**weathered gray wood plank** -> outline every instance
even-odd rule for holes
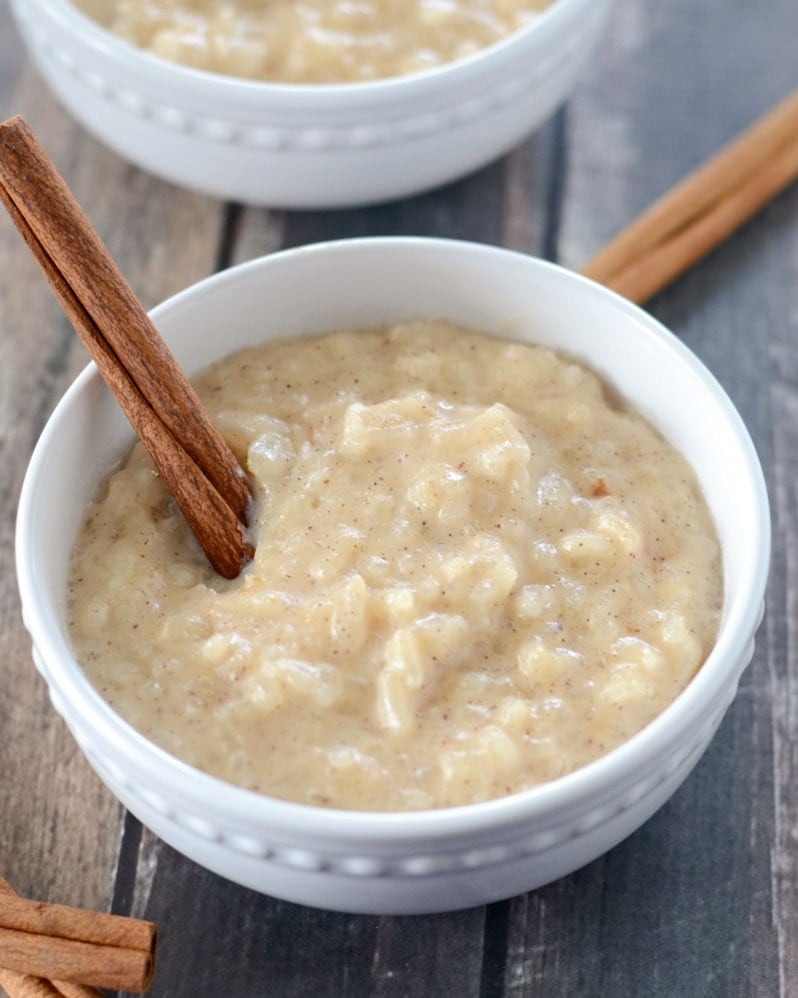
[[[478,910],[429,917],[387,918],[343,915],[282,902],[236,886],[197,867],[167,847],[160,846],[158,868],[143,915],[159,920],[161,949],[172,956],[161,965],[150,993],[153,998],[168,996],[269,994],[278,998],[309,994],[334,998],[344,995],[402,996],[452,995],[477,997],[481,968],[481,947],[473,944],[481,935],[482,913]]]

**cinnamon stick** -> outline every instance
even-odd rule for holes
[[[58,267],[144,395],[172,433],[181,440],[190,455],[231,504],[237,514],[244,520],[252,494],[231,452],[208,417],[188,381],[67,186],[25,122],[19,115],[0,127],[0,180],[43,248]]]
[[[153,972],[152,954],[144,951],[114,946],[106,946],[61,936],[39,935],[0,927],[0,965],[23,974],[44,978],[78,982],[98,987],[140,992],[148,988]]]
[[[64,998],[63,993],[50,982],[45,979],[0,968],[0,985],[10,998]]]
[[[582,273],[637,302],[643,303],[722,242],[798,176],[798,93],[797,89],[705,163],[668,191],[608,244],[582,269]]]
[[[10,998],[102,998],[101,992],[95,989],[81,985],[63,981],[49,981],[43,978],[18,973],[0,968],[0,985]]]
[[[79,989],[68,996],[56,982],[50,982],[45,979],[19,973],[0,967],[0,988],[4,989],[9,998],[100,998],[100,992],[78,985],[74,986]],[[7,882],[0,878],[0,895],[11,896],[17,895]]]
[[[66,906],[26,900],[17,897],[4,881],[0,880],[0,966],[4,971],[3,987],[13,985],[20,994],[83,998],[91,998],[93,991],[69,987],[75,984],[143,993],[149,986],[154,969],[157,930],[154,923]],[[62,981],[67,987],[67,992],[60,989]],[[43,980],[41,986],[30,978]]]
[[[100,992],[93,988],[73,982],[69,982],[58,979],[53,979],[50,983],[56,990],[60,998],[102,998]]]
[[[213,566],[223,577],[234,578],[253,554],[244,530],[252,494],[249,483],[229,448],[212,423],[194,391],[58,173],[22,118],[14,118],[0,126],[0,198],[39,264],[57,298],[151,456],[156,467]]]

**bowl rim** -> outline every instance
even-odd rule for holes
[[[528,45],[536,40],[544,43],[552,35],[566,33],[570,22],[580,20],[581,12],[601,5],[610,6],[615,0],[554,0],[527,23],[505,37],[465,57],[417,72],[373,80],[342,83],[292,83],[249,79],[196,68],[155,55],[117,36],[74,5],[73,0],[10,0],[12,6],[22,17],[29,17],[35,4],[45,9],[54,22],[68,34],[78,33],[93,52],[147,77],[153,85],[183,85],[198,95],[212,93],[218,99],[227,99],[254,107],[266,96],[303,106],[310,103],[335,104],[355,99],[371,102],[402,96],[412,97],[419,89],[426,93],[440,84],[450,86],[479,73],[487,65],[522,58]]]
[[[769,502],[764,475],[750,434],[725,390],[700,359],[657,319],[622,297],[563,266],[514,250],[461,240],[410,236],[383,236],[337,240],[301,246],[261,256],[216,273],[174,294],[150,311],[154,319],[231,283],[250,280],[263,268],[300,264],[303,257],[350,252],[390,252],[396,247],[482,255],[486,258],[510,260],[547,272],[548,277],[603,300],[687,365],[723,418],[745,467],[758,524],[757,536],[744,538],[746,558],[737,590],[726,595],[725,620],[714,648],[689,684],[668,707],[640,731],[603,756],[555,780],[500,798],[455,807],[405,812],[354,811],[294,803],[238,787],[194,768],[148,740],[120,717],[90,684],[61,631],[49,590],[40,577],[33,544],[38,480],[62,421],[92,385],[102,382],[93,362],[87,365],[69,386],[49,418],[34,449],[20,492],[15,541],[18,582],[25,622],[45,663],[58,662],[58,677],[46,673],[61,695],[81,704],[81,716],[103,740],[114,744],[126,758],[136,757],[135,769],[157,766],[158,782],[170,799],[194,802],[214,800],[213,816],[223,822],[285,832],[311,828],[323,817],[323,838],[331,843],[378,840],[395,845],[421,839],[431,842],[509,828],[549,815],[582,812],[586,801],[605,801],[608,789],[622,796],[633,787],[623,777],[654,772],[666,747],[673,748],[688,730],[707,721],[733,674],[736,680],[746,663],[741,661],[758,625],[769,572],[771,537]]]

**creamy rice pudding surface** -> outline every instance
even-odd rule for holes
[[[316,804],[368,810],[407,810],[463,804],[507,794],[561,776],[609,751],[653,720],[689,682],[713,644],[722,599],[719,549],[710,516],[690,466],[644,420],[618,406],[592,373],[546,349],[492,338],[438,321],[269,343],[223,360],[199,376],[199,390],[256,488],[255,559],[236,581],[221,580],[207,565],[140,445],[114,473],[88,513],[74,550],[69,587],[70,625],[77,656],[100,693],[135,727],[175,756],[233,783],[279,797]]]
[[[292,83],[344,83],[395,76],[421,71],[468,55],[495,42],[523,26],[553,0],[299,0],[224,0],[74,0],[76,6],[129,42],[164,58],[205,70],[252,79]]]

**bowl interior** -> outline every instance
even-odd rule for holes
[[[589,364],[625,399],[658,427],[695,467],[716,523],[724,555],[725,606],[720,644],[739,658],[739,643],[749,643],[759,615],[768,562],[769,523],[764,483],[752,443],[729,399],[703,365],[675,338],[648,315],[609,292],[557,266],[503,250],[473,244],[423,239],[368,239],[311,246],[266,257],[222,273],[174,297],[153,312],[155,322],[188,373],[236,349],[267,339],[418,318],[446,317],[467,326],[551,346]],[[58,659],[59,683],[86,685],[70,653],[65,616],[65,581],[71,545],[82,515],[104,475],[132,443],[133,434],[93,367],[88,367],[69,390],[46,427],[32,459],[22,495],[18,528],[18,567],[27,623],[45,656]]]

